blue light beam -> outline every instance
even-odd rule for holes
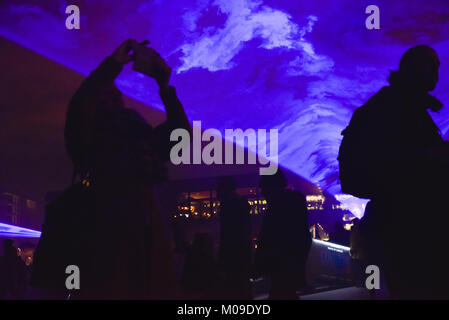
[[[34,230],[21,227],[7,224],[4,223],[0,223],[0,237],[12,237],[33,238],[40,238],[41,234],[41,232]]]

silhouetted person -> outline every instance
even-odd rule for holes
[[[82,298],[154,298],[171,297],[174,277],[171,273],[170,247],[160,213],[155,189],[157,182],[165,178],[164,162],[169,161],[170,144],[170,133],[177,128],[185,128],[190,130],[188,120],[172,86],[169,85],[171,69],[156,51],[132,40],[127,40],[116,49],[113,54],[105,59],[84,81],[71,99],[67,114],[65,130],[66,148],[74,166],[75,173],[83,183],[84,188],[92,191],[94,198],[89,217],[85,217],[84,226],[93,226],[93,233],[90,239],[91,247],[83,253],[89,257],[89,277],[84,277]],[[135,111],[124,106],[121,93],[114,84],[114,80],[119,74],[125,64],[135,61],[135,68],[155,79],[159,87],[159,93],[166,110],[167,120],[154,128],[150,125]]]
[[[182,279],[182,285],[188,298],[210,299],[215,297],[217,285],[217,266],[214,258],[213,241],[212,237],[205,233],[195,233],[193,241],[188,249],[184,265],[184,269]]]
[[[333,233],[332,231],[330,234],[330,242],[346,246],[350,246],[350,232],[344,229],[343,224],[339,221],[337,221],[334,225]]]
[[[3,255],[0,259],[0,299],[6,300],[13,299],[13,300],[25,298],[27,281],[27,268],[25,264],[17,254],[17,250],[12,239],[5,239],[3,242]]]
[[[287,181],[282,171],[278,169],[277,174],[262,176],[260,180],[260,187],[268,205],[267,210],[264,215],[256,252],[256,268],[270,277],[271,285],[269,295],[271,299],[297,299],[296,289],[305,284],[305,267],[312,240],[308,227],[307,209],[305,197],[299,192],[286,189]]]
[[[217,189],[217,196],[220,202],[220,236],[219,259],[219,265],[223,274],[221,289],[224,298],[233,299],[251,299],[251,294],[249,280],[250,276],[251,254],[251,231],[250,208],[248,201],[245,197],[239,196],[236,192],[236,183],[234,177],[223,177],[219,182]]]
[[[448,268],[447,241],[444,236],[448,223],[448,207],[440,201],[447,196],[446,185],[448,177],[448,148],[427,110],[437,111],[442,108],[441,102],[428,93],[434,89],[438,80],[439,59],[435,51],[428,46],[420,45],[407,50],[401,58],[398,71],[392,71],[388,79],[390,85],[383,88],[369,99],[367,103],[355,111],[349,125],[343,132],[344,137],[340,149],[340,176],[343,191],[361,197],[371,199],[361,223],[368,247],[374,250],[368,255],[376,258],[387,281],[392,298],[448,298],[449,283],[445,274]],[[429,215],[440,222],[436,232],[428,232],[424,224]]]

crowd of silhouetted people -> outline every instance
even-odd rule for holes
[[[264,277],[270,280],[269,299],[297,299],[297,289],[306,285],[306,264],[312,241],[309,230],[306,200],[302,193],[287,188],[287,181],[280,168],[275,175],[261,176],[259,186],[268,204],[257,239],[257,248],[254,253],[249,201],[235,192],[238,186],[232,177],[222,177],[217,187],[217,197],[220,202],[220,235],[217,254],[212,239],[207,233],[197,233],[187,247],[181,275],[177,277],[173,262],[172,249],[158,198],[158,183],[167,178],[165,164],[169,159],[171,145],[170,134],[176,128],[192,129],[173,86],[169,85],[171,69],[155,50],[134,40],[127,40],[99,65],[83,82],[70,101],[66,119],[65,138],[67,151],[73,163],[73,184],[47,205],[41,238],[35,254],[31,285],[40,291],[40,297],[66,298],[68,292],[65,287],[66,265],[77,264],[83,272],[82,288],[70,294],[72,299],[175,299],[180,298],[253,299],[250,280]],[[363,219],[356,220],[351,234],[338,221],[330,235],[330,241],[351,247],[351,256],[363,266],[374,264],[380,266],[392,298],[449,298],[449,279],[444,275],[449,266],[446,233],[449,221],[446,186],[449,179],[449,148],[427,110],[437,111],[442,108],[441,102],[430,94],[438,80],[439,61],[436,52],[430,47],[422,45],[410,49],[402,56],[398,71],[391,71],[388,84],[355,111],[349,125],[344,131],[339,153],[340,177],[343,192],[369,200]],[[168,118],[161,124],[153,128],[136,112],[124,106],[121,95],[114,82],[125,64],[134,62],[133,69],[156,80]],[[1,276],[10,298],[24,298],[23,288],[17,280],[27,272],[15,254],[13,244],[5,241],[5,254],[1,261]],[[430,228],[422,223],[427,220],[439,221]]]
[[[250,299],[254,298],[253,290],[249,281],[264,278],[269,279],[269,299],[297,299],[297,291],[305,286],[305,267],[312,240],[307,221],[307,210],[305,198],[300,192],[287,189],[287,181],[282,171],[278,170],[277,174],[270,176],[263,176],[260,181],[260,187],[264,196],[267,200],[268,210],[264,213],[262,225],[258,231],[257,248],[254,253],[252,248],[250,211],[250,207],[246,198],[236,193],[237,184],[232,177],[225,177],[220,180],[217,190],[217,194],[220,201],[220,234],[217,258],[214,257],[213,239],[205,233],[196,234],[187,254],[185,262],[182,285],[189,292],[197,293],[202,298],[231,299]]]

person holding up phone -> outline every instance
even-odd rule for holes
[[[95,194],[95,215],[89,223],[94,223],[96,232],[91,240],[96,252],[87,252],[92,262],[84,285],[88,287],[80,298],[95,299],[173,298],[175,290],[174,278],[171,274],[170,248],[158,208],[155,190],[158,181],[164,180],[165,175],[164,162],[168,161],[171,144],[169,137],[173,129],[180,128],[190,129],[190,124],[173,87],[169,85],[171,69],[155,50],[145,46],[150,42],[146,41],[139,44],[136,40],[126,40],[85,79],[70,101],[66,119],[65,134],[66,148],[74,167],[74,178],[84,182]],[[114,80],[120,73],[124,65],[134,61],[133,69],[154,78],[159,86],[159,94],[165,107],[167,120],[154,128],[145,121],[136,111],[125,107],[120,92],[114,84]]]

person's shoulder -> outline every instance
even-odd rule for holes
[[[395,97],[395,92],[392,87],[388,86],[384,86],[377,92],[371,96],[368,100],[361,108],[365,107],[365,108],[385,101]]]
[[[385,111],[391,112],[394,108],[392,106],[395,102],[394,93],[391,87],[382,87],[378,92],[373,95],[361,106],[355,109],[352,115],[350,123],[348,127],[343,131],[343,135],[349,131],[349,129],[358,131],[371,125],[377,125],[386,118],[385,115]]]
[[[379,91],[374,94],[362,105],[354,110],[353,114],[353,118],[361,117],[363,115],[381,110],[385,106],[385,102],[390,100],[393,96],[393,92],[391,87],[385,86],[380,89]]]

